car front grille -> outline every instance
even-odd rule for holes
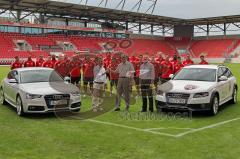
[[[70,95],[68,94],[56,94],[52,95],[45,95],[44,97],[47,107],[51,109],[54,108],[65,108],[69,107]],[[53,105],[50,103],[53,101],[63,101],[61,100],[66,100],[67,102],[67,104]]]
[[[167,104],[171,105],[175,105],[184,106],[186,105],[190,96],[190,94],[180,93],[168,93],[166,94]],[[183,99],[186,101],[183,103],[174,103],[170,102],[169,98],[170,100],[170,98],[173,99]]]
[[[188,99],[190,96],[190,94],[176,93],[168,93],[166,94],[167,98],[175,98]]]

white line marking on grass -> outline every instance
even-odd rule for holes
[[[86,120],[88,121],[101,124],[108,125],[112,126],[125,128],[134,130],[142,132],[152,133],[153,134],[165,136],[172,137],[176,137],[176,135],[174,135],[166,133],[157,132],[149,130],[147,130],[139,128],[128,126],[120,124],[119,124],[108,122],[101,121],[89,119],[90,120]]]
[[[175,135],[175,137],[180,137],[190,134],[202,131],[208,129],[209,129],[222,125],[232,122],[239,120],[240,120],[240,118],[235,118],[233,119],[221,122],[214,124],[199,128],[195,129],[182,133]]]
[[[194,130],[194,128],[186,128],[172,127],[163,127],[159,128],[153,128],[143,129],[146,130],[151,130],[149,131],[156,130],[161,130],[170,129],[183,130]]]

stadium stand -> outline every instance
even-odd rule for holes
[[[193,41],[191,47],[190,46],[190,51],[195,57],[199,57],[201,54],[205,54],[206,57],[211,58],[216,58],[225,57],[229,55],[239,44],[239,40],[231,39],[217,39],[213,40],[197,40]]]
[[[163,39],[152,39],[136,38],[124,39],[110,38],[94,37],[90,37],[75,35],[71,35],[67,36],[62,34],[53,34],[37,35],[14,33],[0,32],[0,55],[1,61],[11,61],[15,56],[19,56],[22,58],[26,58],[30,53],[34,59],[41,54],[45,57],[51,52],[62,52],[70,56],[74,55],[75,51],[83,51],[95,53],[96,52],[119,51],[125,52],[126,54],[131,55],[134,53],[135,55],[148,53],[149,55],[153,55],[160,51],[169,55],[173,55],[179,51],[176,50],[184,48],[195,58],[199,58],[198,57],[203,54],[209,58],[223,58],[230,55],[240,44],[240,40],[232,38],[232,39],[204,39],[199,40],[167,38]],[[18,48],[18,41],[22,41],[30,47],[26,50],[22,50]],[[65,43],[72,45],[71,49],[63,48]],[[42,48],[46,48],[47,46],[47,50]],[[51,49],[54,47],[56,49]]]

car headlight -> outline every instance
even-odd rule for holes
[[[71,92],[71,95],[76,96],[80,96],[80,92],[78,91],[74,91],[76,92]]]
[[[35,99],[43,97],[41,96],[43,95],[30,94],[27,93],[26,95],[26,99]]]
[[[209,93],[207,92],[200,92],[202,93],[198,93],[194,94],[193,98],[201,98],[209,96]]]

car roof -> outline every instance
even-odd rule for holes
[[[212,69],[217,69],[221,66],[217,65],[191,65],[183,67],[186,68],[199,68]]]
[[[28,67],[24,68],[21,68],[13,69],[19,72],[31,71],[36,70],[54,70],[52,68],[38,67]]]

